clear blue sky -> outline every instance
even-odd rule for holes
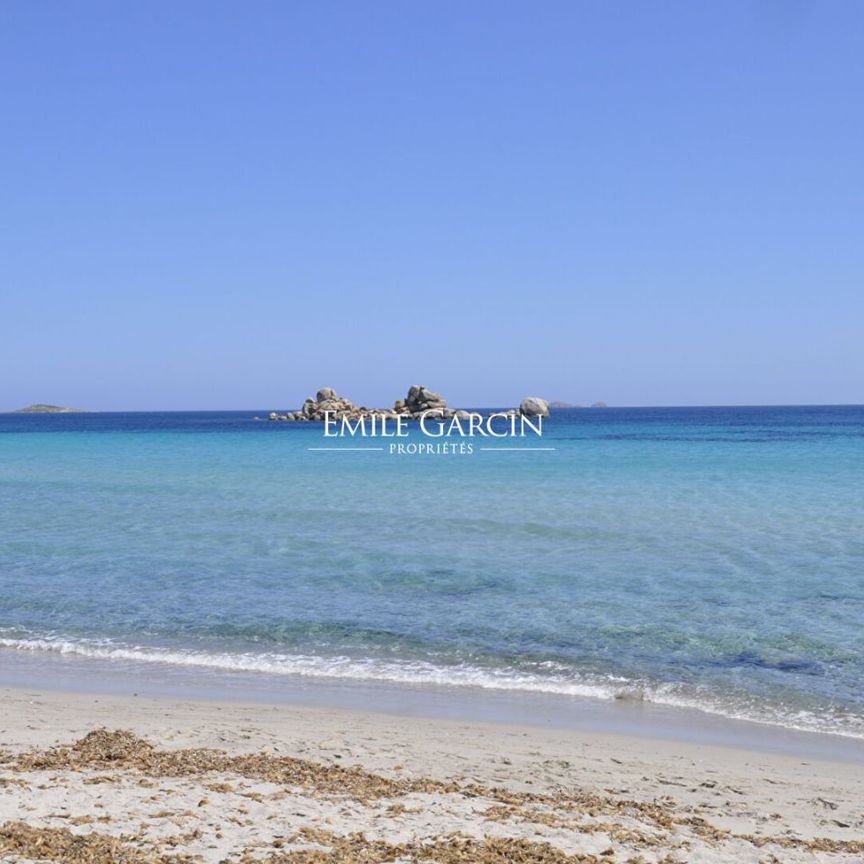
[[[857,2],[579,2],[300,0],[273,2],[67,2],[4,0],[0,5],[0,409],[42,400],[97,409],[282,408],[326,384],[365,404],[389,403],[412,383],[425,383],[458,404],[512,404],[525,395],[629,405],[864,402],[864,4]]]

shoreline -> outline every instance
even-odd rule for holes
[[[645,740],[697,746],[716,746],[757,753],[776,753],[798,758],[844,761],[864,765],[864,739],[830,732],[802,729],[722,715],[705,710],[632,699],[602,699],[593,697],[440,685],[296,676],[279,676],[250,672],[205,672],[191,668],[130,663],[79,656],[22,653],[1,648],[0,688],[23,689],[97,697],[127,697],[211,704],[283,706],[301,709],[369,712],[422,721],[450,720],[591,734],[608,733]]]
[[[436,849],[432,861],[629,861],[698,860],[708,862],[855,861],[864,849],[864,771],[848,761],[804,759],[790,755],[570,729],[411,716],[329,707],[251,704],[57,692],[8,686],[0,690],[0,752],[0,860],[6,848],[26,859],[37,830],[62,847],[72,833],[103,844],[105,835],[151,852],[200,855],[206,862],[271,856],[311,848],[330,849],[334,857],[307,860],[350,861],[371,843],[391,850],[412,843]],[[73,750],[50,751],[56,744],[70,745],[100,728],[133,732],[130,738],[88,739]],[[26,819],[27,831],[4,841],[3,827]],[[475,845],[452,858],[458,833]],[[549,846],[564,858],[542,857]]]

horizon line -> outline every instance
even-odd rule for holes
[[[573,404],[567,407],[551,407],[551,411],[590,411],[648,409],[742,408],[795,408],[864,407],[864,402],[813,402],[791,403],[784,402],[770,403],[755,403],[638,404],[608,404],[601,406]],[[268,413],[275,409],[269,408],[101,408],[94,409],[79,408],[63,411],[30,411],[18,409],[0,409],[0,414],[31,414],[45,416],[84,414],[141,413]],[[500,406],[496,405],[476,406],[447,406],[459,410],[477,410],[481,411],[508,410],[514,406]],[[32,403],[36,404],[53,404],[51,403]]]

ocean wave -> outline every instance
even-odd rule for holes
[[[829,707],[821,709],[776,705],[746,694],[716,694],[699,685],[637,681],[614,676],[580,673],[555,663],[540,664],[537,671],[528,672],[514,667],[481,666],[464,663],[445,665],[419,660],[387,660],[372,658],[271,653],[210,652],[187,649],[129,645],[103,640],[71,639],[60,637],[0,637],[0,648],[22,652],[54,654],[98,660],[208,670],[217,673],[243,673],[403,685],[477,688],[485,690],[520,692],[633,703],[645,703],[704,712],[732,719],[782,727],[800,731],[826,733],[864,740],[864,717]]]

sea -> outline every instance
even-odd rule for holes
[[[762,725],[864,739],[864,407],[858,406],[557,409],[544,423],[542,437],[473,441],[473,453],[393,453],[379,440],[324,439],[322,423],[267,422],[267,411],[0,415],[0,671],[26,658],[47,668],[92,669],[150,680],[230,681],[235,690],[265,682],[273,690],[321,684],[389,686],[388,692],[481,701],[485,695],[542,695],[558,714],[584,705],[622,703],[688,710],[688,716],[732,718]],[[424,441],[412,425],[408,441]]]

